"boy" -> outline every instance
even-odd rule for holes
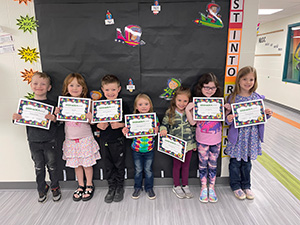
[[[50,129],[48,130],[27,126],[26,125],[27,137],[29,144],[32,159],[35,165],[36,180],[37,184],[37,188],[39,195],[38,202],[42,203],[46,202],[49,186],[45,181],[45,166],[47,166],[48,171],[51,182],[51,189],[53,196],[53,201],[58,202],[61,198],[61,193],[57,173],[57,156],[55,135],[56,131],[56,124],[51,123]],[[33,76],[30,84],[31,88],[34,93],[34,100],[43,103],[55,106],[56,105],[54,102],[47,99],[47,92],[51,90],[51,79],[46,73],[36,72]],[[56,123],[56,118],[54,114],[49,114],[44,117]],[[15,113],[13,115],[13,120],[18,119],[22,119],[22,115]]]
[[[108,184],[109,190],[104,199],[105,203],[118,202],[122,201],[124,194],[124,188],[125,162],[125,139],[122,132],[122,128],[125,126],[124,122],[104,122],[102,123],[98,123],[97,126],[101,131],[100,136],[100,149],[102,149],[104,157],[106,170],[106,177]],[[113,75],[105,75],[101,81],[101,88],[107,100],[113,100],[117,98],[121,88],[119,79]],[[129,112],[127,104],[122,103],[123,109],[123,114]]]

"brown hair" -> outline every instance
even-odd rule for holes
[[[152,102],[150,98],[147,94],[141,93],[137,95],[134,102],[134,109],[133,113],[139,113],[139,111],[137,109],[137,101],[141,98],[143,98],[149,101],[150,105],[150,109],[149,112],[153,112],[153,106]]]
[[[118,86],[120,86],[120,82],[118,78],[114,75],[110,74],[108,74],[104,76],[101,80],[101,87],[103,87],[103,85],[104,85],[112,83],[117,83]]]
[[[204,85],[204,84],[208,84],[210,82],[214,82],[215,85],[217,89],[216,90],[216,91],[212,97],[220,97],[222,96],[221,91],[218,80],[215,74],[211,73],[206,73],[202,75],[201,75],[194,90],[195,92],[195,96],[198,97],[207,97],[202,93],[202,89]]]
[[[40,76],[38,77],[46,79],[49,81],[49,85],[51,85],[51,77],[47,74],[43,72],[35,72],[32,77],[36,76]]]
[[[191,102],[191,98],[192,98],[191,92],[189,88],[186,88],[182,86],[180,86],[175,92],[173,97],[170,103],[170,105],[166,113],[169,117],[169,124],[172,125],[174,124],[175,113],[176,105],[176,98],[178,95],[185,94],[189,98],[189,102]]]
[[[230,103],[234,103],[235,101],[236,96],[240,93],[240,87],[239,83],[242,77],[246,76],[247,74],[252,73],[254,74],[255,80],[253,87],[249,90],[251,94],[256,90],[258,86],[257,79],[257,73],[255,68],[251,66],[247,66],[242,68],[238,71],[238,72],[235,83],[234,91],[228,96],[227,101],[228,103],[230,99]]]
[[[68,91],[68,85],[76,78],[78,83],[82,86],[82,92],[80,96],[81,97],[85,98],[87,97],[88,89],[85,81],[82,75],[78,73],[70,73],[65,79],[63,84],[62,95],[65,96],[70,96],[70,93]]]

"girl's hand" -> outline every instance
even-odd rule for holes
[[[235,115],[231,114],[227,116],[227,119],[230,124],[233,120],[234,116]]]
[[[166,136],[167,134],[167,130],[163,130],[160,132],[160,136]]]
[[[185,111],[189,111],[188,112],[192,110],[194,107],[195,106],[194,103],[191,102],[186,106]]]
[[[271,109],[265,109],[265,113],[270,116],[272,116],[273,112]]]
[[[116,129],[124,127],[125,124],[124,123],[116,122],[110,122],[111,127],[112,129]]]
[[[102,130],[106,130],[107,126],[108,128],[108,123],[106,122],[102,122],[104,123],[99,123],[98,122],[97,127]]]
[[[47,114],[46,116],[45,114],[45,118],[48,120],[52,120],[50,121],[56,122],[56,116],[53,114]]]
[[[57,115],[60,111],[61,109],[58,107],[56,107],[54,113],[56,115],[57,117]]]
[[[229,114],[231,111],[231,107],[229,103],[226,103],[224,106],[224,107]]]
[[[22,116],[20,114],[14,113],[12,119],[14,120],[18,120],[22,119]]]
[[[155,128],[155,134],[157,134],[159,130],[159,127],[157,125]]]
[[[129,130],[127,127],[125,127],[122,129],[122,133],[126,136],[128,134]]]
[[[90,112],[89,111],[86,115],[88,120],[91,121],[92,121],[92,113]]]

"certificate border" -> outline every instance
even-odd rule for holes
[[[168,134],[165,136],[161,137],[159,132],[158,137],[158,144],[157,151],[161,152],[177,159],[183,162],[185,162],[186,150],[186,148],[187,142],[174,136]],[[182,145],[181,153],[178,153],[182,155],[180,158],[180,155],[176,154],[174,154],[174,152],[167,150],[162,147],[162,138],[164,138],[166,137],[173,141],[178,142]]]
[[[125,127],[128,127],[129,129],[129,131],[126,136],[127,138],[134,137],[151,136],[156,136],[155,131],[154,132],[156,125],[157,127],[156,114],[157,113],[146,113],[142,114],[129,114],[125,115]],[[147,118],[146,117],[150,118],[152,116],[155,118],[151,120],[153,121],[152,122],[153,132],[141,132],[133,133],[135,132],[130,132],[130,125],[129,120],[132,119],[138,118],[138,120],[140,116],[141,117]]]
[[[225,120],[224,107],[224,98],[216,97],[216,98],[198,97],[193,97],[193,102],[195,105],[195,107],[193,109],[193,120],[198,121],[223,121]],[[200,102],[207,102],[211,103],[214,102],[221,103],[220,110],[221,115],[220,115],[219,119],[217,116],[203,116],[196,114],[197,108],[198,108],[196,104]]]
[[[93,101],[92,104],[92,119],[91,123],[96,123],[107,122],[111,122],[109,121],[115,122],[122,121],[122,99],[116,99],[114,100],[103,100]],[[116,115],[113,117],[96,118],[96,114],[97,112],[96,107],[102,104],[103,102],[103,105],[110,105],[112,103],[117,104],[117,102],[119,102],[118,113],[118,119],[115,119]]]
[[[20,98],[22,99],[19,100],[17,112],[18,114],[22,114],[23,110],[23,106],[32,104],[34,106],[39,106],[39,108],[44,108],[50,112],[50,114],[52,114],[54,109],[54,106],[47,104],[42,103],[37,101],[25,99]],[[44,120],[40,123],[36,121],[22,119],[18,120],[19,119],[15,120],[14,121],[15,124],[23,125],[40,128],[44,129],[49,130],[51,122],[51,120],[46,119]],[[29,104],[24,104],[22,103],[26,102]],[[44,122],[45,120],[46,122],[46,123]]]
[[[231,104],[232,112],[234,116],[234,124],[235,128],[239,128],[244,127],[256,125],[267,123],[266,116],[264,109],[265,109],[264,103],[262,99],[258,99],[256,100],[248,101]],[[262,120],[252,120],[244,122],[240,122],[236,119],[238,118],[237,109],[241,107],[242,106],[250,106],[254,104],[255,104],[255,102],[259,103],[260,101],[259,107],[260,105],[260,111],[262,116]]]
[[[63,99],[72,100],[69,102],[74,102],[78,103],[82,102],[87,105],[88,103],[88,107],[85,108],[85,111],[86,115],[89,111],[91,102],[91,99],[87,98],[78,98],[63,96],[59,96],[58,103],[58,107],[61,108],[64,101],[62,101]],[[88,118],[85,115],[80,117],[74,116],[63,116],[60,111],[57,115],[57,120],[61,121],[65,121],[88,122]]]

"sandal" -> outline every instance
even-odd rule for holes
[[[78,186],[74,193],[73,194],[73,200],[76,201],[80,201],[81,200],[85,190],[85,187],[81,186]],[[79,197],[75,197],[76,193]],[[79,190],[80,189],[82,190]]]
[[[82,197],[83,202],[84,201],[87,201],[91,199],[93,196],[95,188],[94,186],[86,186],[86,188],[84,194],[85,195],[89,194],[89,196],[87,197]],[[87,189],[91,189],[92,190],[87,190]]]

